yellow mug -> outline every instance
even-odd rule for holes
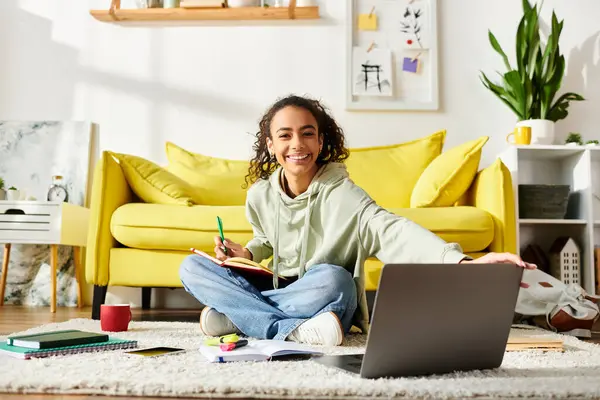
[[[514,128],[514,132],[509,133],[506,138],[506,141],[511,144],[525,145],[529,145],[531,142],[531,127],[527,126],[518,126]],[[514,141],[510,141],[510,136],[514,136]]]

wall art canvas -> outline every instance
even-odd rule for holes
[[[353,76],[353,95],[359,95],[382,96],[391,96],[393,93],[393,84],[392,55],[390,50],[386,49],[369,48],[357,46],[353,48],[352,66]]]
[[[24,191],[27,198],[34,198],[41,201],[46,200],[48,189],[54,175],[62,175],[68,191],[69,198],[68,202],[79,205],[86,205],[86,195],[88,191],[90,162],[94,127],[91,122],[67,121],[0,121],[0,175],[5,181],[6,187],[14,186]],[[6,304],[41,305],[50,305],[50,250],[48,245],[24,244],[13,244],[10,253],[5,300]],[[72,247],[59,245],[59,252],[57,286],[57,306],[77,306],[77,288],[74,276],[74,268]],[[4,246],[0,246],[0,256],[4,251]]]
[[[399,23],[399,30],[401,33],[402,46],[406,49],[411,49],[420,50],[429,49],[431,45],[431,17],[429,13],[428,0],[417,0],[413,1],[407,0],[403,2],[402,13]]]

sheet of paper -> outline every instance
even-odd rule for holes
[[[377,15],[373,13],[374,14],[360,14],[358,20],[358,29],[361,30],[377,30],[378,26]]]
[[[402,70],[406,72],[416,73],[419,71],[420,63],[419,59],[417,58],[413,60],[411,57],[404,57],[403,60]]]

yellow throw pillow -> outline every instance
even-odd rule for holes
[[[407,208],[410,204],[411,191],[426,167],[441,153],[447,131],[443,130],[426,137],[403,143],[386,146],[350,149],[350,156],[345,162],[350,177],[355,183],[366,191],[380,206],[387,208]]]
[[[469,188],[478,170],[482,148],[490,138],[485,136],[478,139],[457,146],[443,153],[430,163],[419,178],[412,192],[410,200],[410,207],[414,208],[423,207],[444,207],[454,205]]]
[[[183,205],[190,206],[196,204],[200,204],[199,197],[192,186],[158,165],[141,157],[126,154],[114,153],[109,153],[118,161],[131,188],[136,195],[143,201],[147,203]]]
[[[249,168],[249,161],[223,159],[190,152],[170,142],[166,142],[166,153],[170,164],[165,168],[173,174],[187,182],[193,187],[200,197],[203,205],[245,205],[247,188],[242,188]]]

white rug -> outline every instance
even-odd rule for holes
[[[433,398],[510,398],[519,397],[560,398],[600,398],[600,346],[564,336],[568,351],[561,353],[531,351],[506,353],[502,367],[497,370],[450,374],[425,378],[413,378],[366,380],[345,372],[325,367],[310,360],[215,364],[208,363],[197,349],[203,338],[199,333],[197,324],[178,322],[131,322],[129,331],[115,335],[122,338],[139,340],[139,347],[157,345],[175,346],[189,349],[186,353],[154,358],[140,358],[123,355],[122,350],[39,359],[22,360],[0,355],[0,392],[25,393],[93,394],[112,395],[184,397],[343,398],[386,397]],[[99,322],[85,319],[75,319],[65,322],[41,326],[25,331],[31,333],[62,329],[78,329],[101,332]],[[324,349],[326,353],[351,353],[364,351],[365,339],[364,335],[350,335],[341,347]],[[514,335],[555,335],[545,331],[513,330]]]

